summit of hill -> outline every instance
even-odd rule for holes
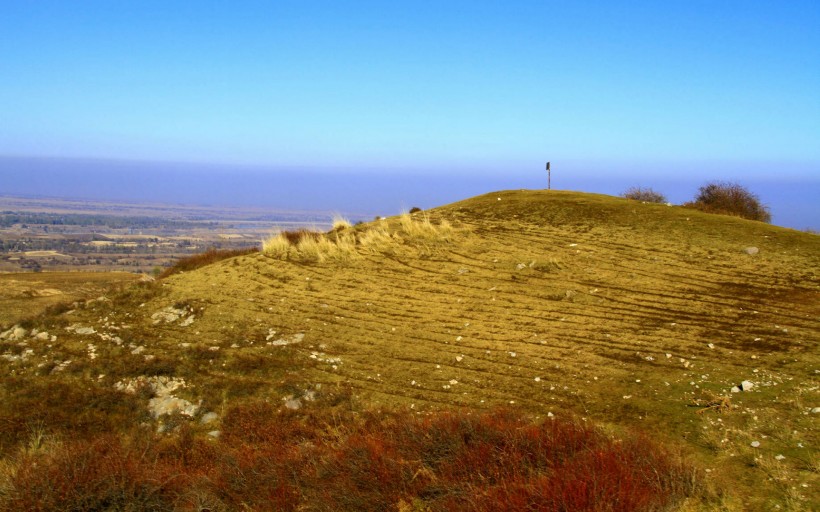
[[[817,437],[820,322],[820,236],[686,208],[577,192],[520,190],[495,192],[432,209],[267,243],[265,249],[120,290],[38,320],[37,330],[58,334],[50,351],[35,350],[53,368],[72,360],[59,376],[110,388],[164,378],[164,382],[185,382],[171,391],[201,415],[250,399],[263,399],[289,410],[309,410],[319,397],[345,391],[352,408],[426,414],[444,410],[481,410],[504,406],[538,417],[577,417],[616,432],[635,428],[694,457],[719,489],[742,490],[723,505],[761,507],[788,499],[803,505],[817,499]],[[38,372],[18,359],[15,378]]]

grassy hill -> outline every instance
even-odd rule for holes
[[[258,400],[332,424],[338,411],[426,414],[444,410],[477,411],[502,407],[537,421],[566,418],[597,425],[613,437],[647,433],[654,443],[679,450],[702,471],[703,494],[682,503],[689,508],[810,510],[818,505],[818,384],[820,325],[820,237],[756,222],[600,195],[555,191],[504,191],[481,196],[431,210],[342,229],[298,245],[270,246],[267,252],[232,258],[163,279],[28,321],[24,328],[38,330],[0,340],[0,371],[9,376],[3,390],[1,446],[8,459],[30,440],[34,423],[43,433],[98,432],[150,424],[152,429],[171,433],[178,426],[196,438],[223,428],[231,408]],[[158,398],[178,414],[145,416],[148,405],[160,406]],[[190,404],[191,421],[171,404]],[[69,406],[84,411],[82,421],[70,415]],[[41,405],[37,400],[46,395],[62,397]]]

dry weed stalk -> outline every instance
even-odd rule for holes
[[[707,392],[705,398],[699,399],[693,399],[693,404],[701,409],[695,412],[698,414],[702,414],[707,411],[712,410],[719,413],[731,411],[731,400],[729,396],[719,396],[709,392]]]

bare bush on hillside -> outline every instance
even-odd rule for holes
[[[685,203],[684,206],[700,210],[709,213],[714,213],[737,216],[741,218],[766,222],[771,222],[771,215],[767,207],[762,204],[756,195],[737,183],[725,182],[710,182],[700,188],[698,194],[693,202]]]
[[[631,187],[621,194],[622,197],[629,199],[652,203],[666,203],[667,199],[663,194],[655,191],[651,188]]]
[[[205,252],[180,259],[171,267],[162,272],[158,278],[164,278],[178,273],[190,271],[229,258],[246,255],[258,252],[257,248],[222,250],[212,249]]]

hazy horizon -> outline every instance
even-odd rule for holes
[[[278,168],[255,166],[206,165],[193,163],[79,159],[0,157],[0,195],[54,197],[87,200],[246,207],[337,212],[358,216],[357,220],[367,220],[375,215],[393,215],[412,207],[431,208],[497,190],[547,188],[547,173],[535,163],[529,168],[444,172],[427,172],[409,169],[383,174],[377,170]],[[723,175],[709,174],[709,170],[680,168],[675,175],[651,176],[641,169],[616,168],[607,173],[589,163],[556,163],[552,164],[552,188],[557,189],[619,195],[631,186],[650,187],[662,193],[675,205],[693,199],[699,187],[708,181],[730,181],[740,183],[758,196],[771,210],[774,224],[790,228],[820,230],[820,180],[807,180],[775,172],[768,178],[743,179],[744,165],[729,167]]]
[[[553,162],[553,188],[617,194],[632,186],[655,187],[676,204],[689,200],[706,180],[733,181],[746,186],[770,207],[775,225],[820,230],[820,34],[820,2],[804,0],[776,3],[740,0],[671,2],[421,0],[412,2],[257,1],[184,3],[159,1],[45,0],[36,2],[4,2],[0,8],[0,180],[0,193],[188,203],[214,203],[391,214],[402,208],[435,206],[494,190],[546,187],[545,161]]]

